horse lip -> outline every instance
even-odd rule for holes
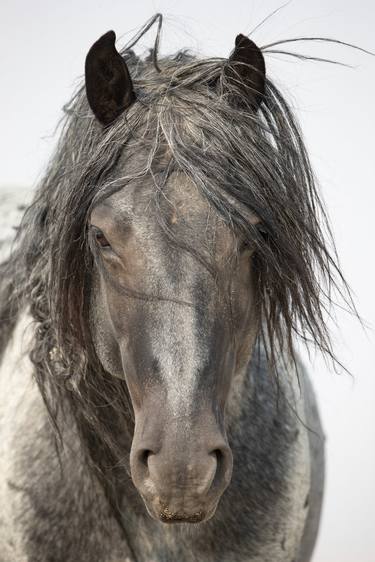
[[[159,512],[159,518],[162,522],[167,523],[198,523],[202,522],[205,518],[205,512],[201,511],[196,512],[192,514],[188,514],[183,512],[181,513],[178,512],[174,513],[170,512],[168,508],[164,508],[163,511]]]
[[[166,524],[185,523],[194,523],[198,524],[211,518],[216,511],[217,503],[216,503],[210,508],[204,510],[200,510],[192,513],[182,512],[172,512],[165,503],[160,504],[159,501],[157,507],[153,501],[149,502],[142,493],[141,495],[144,504],[149,515],[154,519]]]

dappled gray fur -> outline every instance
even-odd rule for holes
[[[350,296],[338,265],[330,233],[301,134],[289,105],[271,80],[267,79],[265,97],[257,113],[251,110],[242,86],[226,79],[227,58],[197,59],[184,52],[155,60],[155,51],[144,60],[127,48],[123,50],[138,100],[108,128],[101,128],[89,109],[83,86],[66,107],[59,144],[33,201],[25,214],[12,255],[0,268],[0,352],[9,364],[11,352],[6,348],[17,321],[27,308],[34,325],[28,344],[35,385],[30,382],[31,365],[25,357],[27,376],[16,381],[21,394],[14,406],[1,403],[2,420],[10,420],[24,400],[24,417],[14,420],[14,432],[1,462],[1,478],[5,478],[1,501],[11,501],[0,523],[0,545],[15,557],[0,560],[55,561],[150,561],[195,560],[237,562],[308,562],[318,525],[322,489],[322,435],[311,389],[306,390],[304,373],[293,348],[296,335],[334,359],[325,320],[330,308],[333,288],[350,301]],[[152,179],[155,216],[170,242],[196,258],[215,275],[214,266],[194,247],[187,247],[173,234],[163,213],[164,190],[173,171],[185,174],[243,245],[253,247],[254,292],[259,330],[256,346],[243,378],[232,391],[237,396],[227,414],[228,436],[234,456],[234,476],[212,520],[197,527],[163,528],[149,517],[129,477],[128,458],[133,432],[134,416],[125,380],[111,376],[100,363],[92,339],[89,310],[94,264],[87,237],[88,218],[94,205],[140,178]],[[13,387],[12,374],[8,372],[4,389]],[[133,298],[153,298],[135,292]],[[257,226],[252,219],[255,214],[261,220]],[[301,397],[296,383],[299,374]]]
[[[301,368],[302,395],[300,399],[293,367],[289,374],[281,370],[279,388],[272,384],[265,354],[259,347],[255,350],[246,375],[236,386],[242,401],[231,406],[228,418],[229,439],[234,455],[234,469],[232,483],[224,494],[214,517],[209,522],[196,526],[165,527],[148,516],[130,480],[123,482],[120,508],[123,515],[121,527],[112,515],[103,490],[92,473],[80,443],[74,424],[68,414],[61,428],[66,446],[58,458],[54,450],[54,435],[37,388],[30,380],[31,372],[26,354],[20,362],[19,351],[27,349],[34,328],[27,317],[22,319],[15,334],[14,345],[9,346],[1,373],[0,421],[3,447],[0,461],[2,510],[0,520],[0,561],[57,562],[114,562],[187,561],[228,562],[309,561],[316,533],[322,492],[321,452],[323,445],[314,397]],[[318,452],[310,458],[309,446]],[[304,555],[297,555],[301,542]]]

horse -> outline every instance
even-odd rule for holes
[[[0,562],[309,562],[319,527],[324,481],[324,436],[312,385],[296,348],[296,341],[312,342],[318,350],[335,359],[325,319],[334,288],[346,287],[330,237],[329,224],[296,117],[284,97],[266,73],[265,56],[268,51],[240,33],[228,59],[196,57],[185,50],[166,56],[158,55],[157,43],[148,55],[136,56],[133,46],[151,25],[147,25],[123,50],[116,50],[114,31],[107,32],[87,51],[84,81],[66,107],[60,141],[30,205],[25,211],[9,257],[1,264],[0,287],[0,499]]]

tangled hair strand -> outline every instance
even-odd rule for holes
[[[250,108],[242,84],[227,80],[225,69],[228,60],[218,58],[198,59],[183,51],[168,57],[158,57],[156,47],[148,58],[139,58],[127,47],[122,52],[132,77],[138,100],[112,125],[104,129],[97,123],[88,106],[84,89],[80,87],[66,108],[58,146],[31,204],[25,212],[12,255],[0,268],[0,354],[4,349],[21,310],[29,308],[36,327],[31,356],[35,369],[35,377],[56,429],[65,406],[74,415],[84,443],[96,468],[102,473],[122,462],[124,453],[119,428],[128,428],[126,439],[132,439],[133,415],[125,382],[106,373],[96,355],[90,331],[89,308],[93,260],[87,241],[88,216],[94,203],[135,180],[154,173],[154,163],[161,148],[170,154],[170,164],[160,183],[155,180],[155,191],[161,190],[171,170],[177,170],[187,175],[223,220],[250,245],[254,247],[255,292],[261,328],[260,334],[268,354],[271,369],[275,367],[280,354],[295,360],[295,337],[314,344],[317,349],[335,361],[327,325],[334,292],[338,291],[348,306],[352,307],[350,292],[340,269],[327,219],[298,124],[286,100],[271,80],[267,79],[264,99],[257,113]],[[125,165],[141,153],[138,167]],[[260,226],[255,226],[249,217],[255,214],[260,218]]]

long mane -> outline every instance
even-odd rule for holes
[[[98,361],[91,339],[89,309],[92,263],[86,236],[88,215],[94,203],[137,178],[150,175],[154,178],[155,197],[159,197],[171,171],[180,170],[193,181],[215,210],[247,243],[255,247],[253,265],[256,277],[255,290],[262,337],[272,371],[279,354],[295,360],[295,339],[313,343],[317,349],[335,360],[326,323],[335,289],[350,303],[350,292],[339,267],[329,226],[300,130],[290,107],[271,79],[267,78],[265,98],[256,114],[248,109],[242,85],[228,82],[224,70],[228,60],[219,58],[196,58],[183,51],[171,56],[156,58],[155,51],[146,58],[137,57],[127,46],[123,51],[137,94],[137,102],[110,127],[103,129],[92,116],[82,85],[66,107],[58,146],[32,203],[25,213],[12,255],[0,268],[0,353],[4,349],[21,310],[28,308],[35,322],[35,338],[31,354],[35,369],[35,377],[56,428],[65,406],[72,412],[94,465],[102,471],[123,459],[124,451],[117,437],[126,428],[132,434],[132,411],[125,383],[108,375]],[[158,161],[160,151],[169,155],[168,169],[159,170]],[[260,219],[260,229],[248,218],[255,213]],[[143,154],[138,167],[133,164],[137,154]]]

